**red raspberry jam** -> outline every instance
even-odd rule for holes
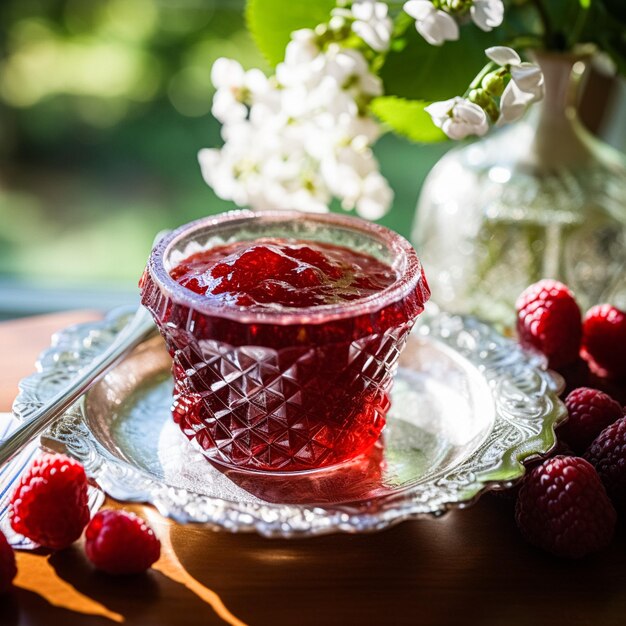
[[[306,307],[337,304],[377,293],[392,284],[396,277],[389,266],[368,255],[334,245],[311,242],[292,242],[277,240],[258,240],[252,243],[245,241],[217,247],[194,254],[181,262],[169,274],[183,286],[218,303],[230,303],[247,308]]]
[[[267,237],[218,245],[188,255],[173,234],[172,239],[182,252],[172,264],[167,241],[154,250],[141,282],[142,302],[152,313],[173,358],[174,391],[172,413],[181,430],[212,460],[236,468],[261,471],[303,471],[339,464],[368,450],[379,438],[389,406],[389,394],[398,357],[413,323],[430,295],[417,258],[407,242],[394,254],[410,256],[394,268],[366,253],[330,243],[294,238]],[[300,220],[325,222],[340,219],[328,216],[304,217],[293,214]],[[361,224],[359,220],[340,218],[344,222]],[[398,290],[398,283],[408,286]]]

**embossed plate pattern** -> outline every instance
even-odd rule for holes
[[[392,406],[382,440],[370,453],[334,469],[286,475],[228,471],[211,465],[183,436],[168,415],[171,389],[170,361],[160,337],[146,342],[94,387],[81,402],[68,411],[41,439],[46,447],[66,451],[83,462],[89,475],[115,499],[152,503],[161,513],[183,523],[199,523],[233,531],[255,531],[267,536],[293,537],[338,532],[361,532],[381,529],[407,519],[442,514],[452,507],[468,506],[486,489],[507,487],[523,475],[523,459],[547,453],[555,443],[554,428],[565,415],[564,407],[557,397],[556,384],[540,357],[522,351],[519,346],[473,318],[440,314],[422,317],[403,352],[392,396]],[[100,322],[84,324],[60,331],[39,361],[39,372],[22,381],[14,409],[24,420],[35,407],[58,391],[60,385],[110,343],[128,318],[128,311],[116,311]]]

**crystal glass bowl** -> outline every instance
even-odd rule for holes
[[[172,414],[179,427],[211,461],[245,470],[268,471],[305,471],[340,464],[370,449],[381,433],[389,405],[389,394],[398,358],[410,330],[430,294],[417,254],[406,240],[386,228],[354,218],[334,215],[315,215],[292,212],[266,212],[236,211],[186,224],[163,239],[153,250],[140,284],[143,304],[150,310],[173,358],[174,392]],[[195,252],[240,241],[255,241],[261,238],[279,238],[296,242],[311,241],[337,245],[370,255],[390,266],[396,278],[393,283],[375,294],[347,302],[303,308],[281,306],[274,308],[239,307],[231,302],[217,302],[183,287],[169,275],[173,267]]]

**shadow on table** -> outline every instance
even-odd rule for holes
[[[453,512],[443,519],[409,522],[380,533],[368,535],[334,535],[303,540],[272,540],[253,535],[236,535],[172,526],[170,537],[174,551],[189,574],[218,594],[231,611],[246,623],[258,625],[379,624],[401,625],[456,624],[462,623],[486,625],[545,623],[550,619],[569,625],[595,623],[605,626],[621,622],[626,610],[626,556],[624,536],[618,539],[613,549],[596,558],[575,562],[558,560],[533,549],[524,542],[515,526],[511,504],[488,495],[473,509]]]
[[[17,626],[19,622],[19,609],[20,603],[17,594],[17,590],[0,596],[0,624],[8,626]]]
[[[194,624],[223,624],[211,608],[183,585],[154,570],[144,574],[132,576],[110,576],[93,569],[80,549],[73,548],[53,555],[49,561],[58,576],[86,596],[96,601],[110,611],[121,615],[126,626],[154,626],[164,624],[183,626]],[[34,622],[49,625],[58,624],[64,626],[99,626],[103,624],[111,625],[117,623],[107,618],[71,613],[67,616],[59,614],[58,620],[55,615],[56,607],[52,607],[49,619]],[[25,605],[31,607],[31,599]]]
[[[87,615],[50,604],[46,599],[34,592],[18,588],[0,598],[0,625],[5,626],[17,626],[21,624],[44,624],[48,626],[110,626],[115,623],[103,616]]]

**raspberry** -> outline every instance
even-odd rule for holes
[[[0,594],[4,594],[10,590],[12,586],[12,582],[16,575],[17,571],[15,555],[4,534],[0,531]]]
[[[79,538],[91,515],[88,506],[87,480],[82,464],[64,455],[54,454],[44,454],[35,460],[29,469],[22,477],[12,496],[9,515],[12,529],[47,548],[56,550],[66,548]]]
[[[571,291],[563,284],[554,280],[546,279],[529,286],[519,297],[516,303],[517,315],[517,327],[520,343],[526,347],[533,347],[541,351],[548,359],[550,368],[564,367],[575,362],[579,353],[582,330],[580,310]]]
[[[596,472],[591,464],[579,457],[557,456],[534,468],[522,484],[516,505],[516,521],[524,537],[532,544],[559,556],[579,558],[608,546],[612,538],[616,522],[616,513]]]
[[[609,496],[617,508],[621,510],[626,509],[626,416],[621,418],[603,430],[601,434],[595,439],[584,456],[595,468],[603,483]]]
[[[612,378],[626,378],[626,313],[608,304],[602,304],[593,307],[589,310],[584,319],[582,347],[581,354],[589,363],[594,370],[602,375]]]
[[[558,436],[568,443],[574,451],[582,454],[603,429],[622,417],[622,409],[619,403],[603,392],[592,388],[582,387],[572,391],[567,397],[565,401],[569,416],[568,421],[559,428]]]
[[[87,528],[86,535],[85,549],[88,557],[97,568],[111,574],[131,574],[143,572],[149,568],[160,557],[160,543],[153,531],[142,518],[128,512],[111,510],[105,510],[96,514]]]

